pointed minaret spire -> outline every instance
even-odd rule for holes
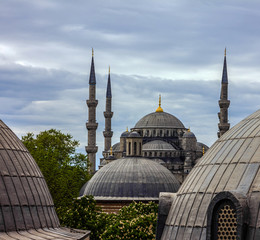
[[[226,49],[225,47],[224,60],[223,69],[221,87],[221,91],[219,103],[220,111],[218,114],[219,119],[219,123],[218,125],[219,129],[218,133],[218,137],[221,137],[225,132],[229,130],[230,126],[230,125],[228,122],[228,108],[230,104],[230,102],[228,99],[228,76],[227,72],[226,53]]]
[[[110,65],[109,67],[109,71],[107,84],[106,99],[106,109],[104,113],[105,121],[105,131],[103,131],[104,141],[104,150],[103,155],[105,158],[105,154],[104,153],[108,151],[111,147],[111,140],[113,135],[113,131],[111,129],[111,120],[113,115],[112,108],[112,94],[111,90],[110,71]]]
[[[92,57],[90,73],[89,80],[89,100],[87,100],[88,112],[88,121],[86,125],[88,132],[88,146],[86,146],[86,151],[88,155],[89,161],[91,165],[90,168],[91,172],[94,173],[96,169],[96,153],[98,149],[96,145],[96,130],[98,126],[98,124],[96,121],[96,109],[98,102],[96,99],[96,80],[95,76],[94,57],[94,51],[92,47]]]

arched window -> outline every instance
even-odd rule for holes
[[[236,240],[237,238],[237,215],[234,204],[229,200],[223,200],[223,201],[215,206],[214,210],[213,211],[212,223],[211,234],[212,232],[211,239],[214,240],[222,240],[227,239]]]
[[[211,201],[208,207],[207,214],[207,227],[206,240],[220,240],[224,239],[237,240],[246,239],[246,229],[248,228],[246,220],[248,215],[247,200],[247,196],[234,192],[224,191],[217,194]]]

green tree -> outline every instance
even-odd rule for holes
[[[74,198],[78,196],[80,188],[91,178],[88,169],[88,161],[86,155],[80,153],[76,153],[76,149],[79,145],[78,141],[74,140],[70,134],[64,134],[59,131],[51,128],[50,130],[44,131],[35,136],[32,132],[22,137],[22,141],[36,161],[44,176],[52,196],[57,210],[58,216],[62,219],[63,214],[72,203]]]
[[[157,220],[158,204],[153,202],[145,203],[140,202],[138,203],[134,202],[129,205],[122,208],[118,214],[107,214],[102,212],[101,208],[97,207],[93,196],[85,196],[79,199],[75,199],[72,208],[68,210],[64,216],[64,224],[73,228],[86,229],[91,231],[91,240],[115,240],[119,239],[136,240],[144,240],[142,239],[150,240],[155,239],[156,223]]]

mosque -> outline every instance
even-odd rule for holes
[[[104,132],[105,142],[104,156],[102,167],[82,189],[81,195],[91,194],[105,202],[126,204],[126,200],[140,199],[145,200],[152,199],[157,200],[156,196],[160,191],[156,239],[169,240],[217,240],[228,239],[255,240],[260,239],[260,109],[230,129],[228,121],[228,108],[230,104],[228,97],[228,82],[226,57],[225,53],[219,104],[220,110],[218,114],[219,120],[218,140],[205,152],[206,145],[197,142],[195,136],[185,128],[181,121],[169,113],[163,112],[160,101],[156,112],[147,115],[137,122],[130,132],[126,131],[121,135],[120,142],[112,146],[112,150],[110,154],[111,138],[113,134],[111,130],[111,119],[113,114],[111,110],[111,100],[112,96],[109,76],[105,116],[106,120],[106,127]],[[92,64],[90,78],[90,99],[87,103],[89,107],[94,105],[89,103],[96,101],[92,92],[93,88],[94,65],[92,57]],[[94,130],[89,128],[89,144],[86,148],[87,153],[91,145],[96,151]],[[89,111],[89,123],[96,121],[91,114],[95,111],[92,107]],[[164,187],[172,190],[168,191],[162,191],[162,182],[166,182]],[[95,163],[95,158],[90,158],[92,164]],[[206,154],[201,153],[200,145]],[[166,176],[158,179],[159,174]],[[171,181],[166,181],[171,176]],[[138,191],[134,191],[136,187]]]
[[[120,137],[120,141],[112,146],[112,138],[113,134],[111,126],[111,122],[113,114],[112,109],[112,96],[110,70],[108,76],[106,96],[106,108],[104,112],[105,121],[103,157],[100,162],[99,170],[95,174],[96,164],[96,153],[98,149],[96,145],[96,131],[98,124],[96,121],[96,109],[98,102],[96,98],[96,82],[94,60],[94,55],[92,51],[92,57],[89,81],[89,99],[87,103],[89,110],[88,121],[86,125],[88,132],[88,145],[86,148],[91,166],[91,171],[95,173],[91,180],[86,183],[82,188],[79,195],[93,195],[104,211],[110,212],[117,211],[123,206],[133,201],[140,201],[144,202],[151,201],[159,202],[159,192],[177,192],[180,186],[197,162],[204,154],[208,149],[207,145],[197,141],[196,135],[189,130],[178,118],[171,114],[164,111],[161,105],[161,96],[159,96],[159,106],[155,111],[145,116],[138,121],[133,128],[122,133]],[[228,83],[226,61],[226,55],[225,53],[222,81],[221,97],[219,102],[220,108],[219,119],[220,119],[218,136],[222,135],[229,129],[228,116],[229,99],[227,99]]]

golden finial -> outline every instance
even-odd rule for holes
[[[205,153],[205,150],[204,145],[202,149],[203,157]]]
[[[92,57],[94,57],[94,49],[92,47]]]
[[[127,125],[126,132],[128,132],[128,127]]]
[[[111,157],[113,153],[112,150],[112,145],[110,148],[110,155]]]
[[[225,47],[224,55],[226,58],[226,49]]]
[[[156,110],[156,112],[163,112],[163,109],[161,107],[161,93],[159,96],[159,106]]]
[[[188,132],[190,132],[190,126],[188,129]]]
[[[109,66],[109,75],[110,73],[110,64]]]

